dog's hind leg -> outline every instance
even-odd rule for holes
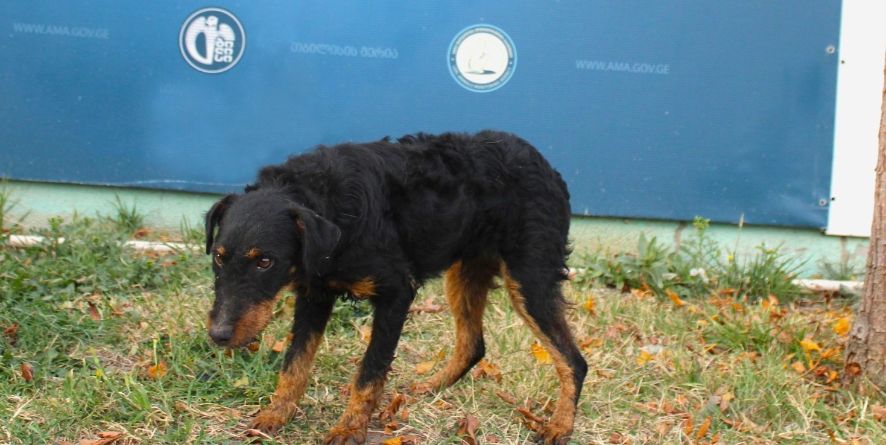
[[[483,336],[482,319],[487,300],[487,294],[493,283],[494,276],[498,274],[501,260],[484,258],[459,261],[453,264],[444,275],[444,292],[455,323],[456,337],[455,350],[443,369],[432,376],[427,381],[414,385],[413,392],[420,393],[441,389],[456,382],[472,367],[482,359],[485,353],[485,346]]]
[[[560,271],[553,268],[546,270],[542,268],[524,267],[512,269],[503,265],[502,272],[506,289],[515,309],[551,355],[560,381],[560,393],[554,411],[550,420],[539,433],[537,442],[547,445],[566,445],[572,432],[577,403],[587,371],[587,364],[577,347],[564,316],[564,302],[560,287]]]

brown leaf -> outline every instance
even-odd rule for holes
[[[458,429],[457,434],[469,445],[477,445],[478,443],[476,436],[476,431],[479,426],[479,420],[471,414],[468,414],[458,422]]]
[[[425,361],[415,365],[415,373],[418,375],[422,375],[427,373],[435,367],[436,361]]]
[[[388,422],[394,419],[397,413],[400,409],[406,402],[406,398],[403,394],[395,393],[387,407],[381,411],[379,415],[379,419],[383,422]]]
[[[523,416],[527,427],[532,431],[539,432],[545,420],[531,412],[528,408],[524,407],[519,407],[515,410]]]
[[[81,439],[79,442],[80,445],[107,445],[111,444],[116,441],[122,437],[123,433],[117,432],[106,431],[97,433],[97,436],[101,438],[97,440],[93,439]]]
[[[276,353],[280,353],[285,349],[286,343],[285,339],[281,339],[281,340],[276,341],[271,348],[272,351]]]
[[[886,407],[878,404],[874,404],[871,409],[874,418],[879,421],[886,421]]]
[[[692,432],[694,429],[693,419],[691,417],[687,417],[684,421],[682,426],[682,430],[684,434],[688,437],[691,436]]]
[[[29,363],[23,362],[20,366],[21,375],[25,382],[31,382],[33,379],[33,368]]]
[[[88,311],[90,318],[94,321],[101,321],[102,317],[97,307],[92,301],[88,302]]]
[[[495,394],[504,401],[510,404],[515,405],[517,402],[516,397],[511,394],[507,392],[499,390],[495,390]]]
[[[160,361],[160,362],[147,368],[147,373],[148,377],[152,379],[157,380],[163,377],[167,374],[167,366],[164,361]]]
[[[18,323],[13,323],[10,327],[5,328],[3,332],[5,336],[9,338],[10,344],[14,346],[17,341],[17,335],[19,327]]]
[[[363,325],[359,327],[359,334],[360,338],[364,343],[368,343],[370,341],[371,337],[372,330],[370,326],[366,325]]]
[[[859,363],[852,362],[845,365],[845,375],[849,377],[856,377],[862,373],[862,369]]]
[[[499,383],[501,382],[502,376],[500,369],[496,365],[492,363],[487,360],[483,359],[476,366],[472,374],[476,380],[484,377],[488,377]]]
[[[677,293],[669,289],[668,288],[665,292],[668,297],[676,307],[681,307],[686,305],[685,301],[682,300]]]
[[[699,427],[695,434],[695,439],[699,440],[704,437],[707,433],[712,423],[712,419],[709,415],[703,422]]]
[[[630,444],[630,439],[622,434],[618,432],[614,432],[609,435],[608,442],[612,444]]]
[[[416,305],[411,306],[409,309],[409,313],[438,313],[443,311],[447,308],[441,305],[433,303],[433,297],[428,297],[423,303]]]

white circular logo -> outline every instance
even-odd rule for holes
[[[487,92],[495,90],[507,83],[512,76],[516,67],[517,58],[515,47],[511,39],[503,30],[491,25],[480,24],[471,26],[458,33],[450,45],[448,55],[448,60],[450,72],[455,80],[466,89],[477,92]]]
[[[219,8],[203,8],[190,15],[182,25],[179,40],[181,53],[183,57],[192,67],[201,72],[214,74],[226,71],[234,67],[239,61],[245,49],[246,43],[246,34],[239,20],[229,11]]]

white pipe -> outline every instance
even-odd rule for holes
[[[124,246],[131,248],[139,252],[150,252],[164,254],[168,254],[183,251],[191,250],[198,251],[199,249],[184,243],[168,242],[158,242],[138,240],[129,240],[124,243]],[[33,246],[44,242],[45,238],[40,236],[24,235],[11,235],[6,243],[12,247],[21,248]],[[56,242],[60,244],[65,242],[65,238],[58,238]]]

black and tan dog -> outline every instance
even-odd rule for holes
[[[564,318],[565,303],[559,287],[564,275],[570,214],[567,188],[560,176],[530,143],[508,133],[485,131],[475,135],[455,134],[406,136],[398,140],[322,147],[261,170],[256,183],[240,195],[225,196],[206,214],[207,252],[213,255],[216,298],[209,317],[209,334],[216,343],[234,348],[252,341],[269,322],[277,293],[286,286],[293,286],[297,295],[291,341],[271,404],[260,412],[252,426],[270,433],[283,426],[294,413],[306,386],[314,357],[337,297],[344,295],[371,301],[374,311],[371,340],[352,383],[347,409],[326,438],[326,444],[363,444],[369,419],[380,397],[410,305],[421,283],[445,270],[445,294],[455,321],[455,352],[442,370],[415,387],[419,391],[438,390],[454,383],[485,355],[481,318],[495,277],[501,277],[515,309],[553,356],[560,383],[560,396],[552,416],[538,437],[541,444],[566,444],[572,431],[577,402],[587,368]]]

